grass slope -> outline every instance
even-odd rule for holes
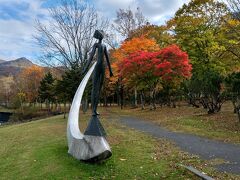
[[[198,179],[182,168],[178,167],[176,163],[183,163],[189,165],[193,165],[216,177],[236,178],[233,176],[219,173],[215,173],[207,162],[203,162],[196,157],[190,156],[185,153],[181,152],[170,143],[164,140],[156,140],[144,134],[126,128],[117,124],[114,121],[108,122],[109,116],[103,114],[103,123],[109,135],[108,138],[109,142],[112,147],[113,155],[110,159],[100,164],[87,164],[76,160],[67,154],[66,129],[66,120],[61,116],[57,116],[42,120],[20,124],[0,127],[0,179]],[[83,118],[83,126],[86,127],[86,114]]]

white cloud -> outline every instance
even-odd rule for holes
[[[103,6],[105,6],[103,5],[112,7],[117,8],[126,8],[131,5],[135,3],[135,0],[99,0],[98,2],[99,6],[101,3]]]
[[[163,24],[166,19],[166,17],[173,16],[176,11],[183,5],[183,3],[187,2],[187,0],[142,0],[139,4],[139,5],[142,9],[143,13],[149,18],[152,23],[161,24]]]
[[[15,59],[24,56],[28,58],[33,59],[36,53],[39,49],[33,42],[33,36],[35,32],[35,21],[37,17],[48,13],[46,9],[41,8],[42,0],[33,0],[35,1],[29,0],[0,0],[0,4],[7,6],[10,8],[16,8],[15,6],[21,3],[28,3],[27,9],[23,11],[19,11],[15,18],[10,18],[0,19],[0,37],[1,41],[0,46],[0,59],[9,60]],[[8,13],[9,10],[4,13]]]
[[[4,19],[0,17],[0,37],[1,41],[0,46],[0,59],[4,59],[8,60],[17,58],[21,56],[24,56],[28,58],[33,59],[39,51],[38,47],[35,45],[32,38],[35,32],[35,20],[40,17],[43,21],[47,21],[48,15],[48,11],[42,7],[44,0],[0,0],[0,6],[8,6],[14,8],[16,8],[18,4],[26,3],[28,4],[27,9],[23,11],[19,11],[17,16],[21,16],[23,18],[8,18]],[[92,0],[98,11],[105,16],[112,20],[116,17],[116,11],[120,8],[126,9],[127,8],[135,9],[138,7],[140,7],[144,14],[148,19],[151,23],[159,24],[163,24],[169,17],[173,16],[175,11],[180,8],[182,4],[190,0],[96,0]],[[1,12],[1,7],[0,9],[0,13],[5,13],[5,16],[7,12]]]
[[[33,26],[30,24],[26,22],[22,22],[15,20],[0,20],[0,25],[1,23],[0,30],[0,37],[1,41],[0,46],[0,59],[6,59],[6,60],[18,58],[20,56],[30,55],[33,51],[37,49],[32,42],[33,41],[32,37],[34,30]]]
[[[187,3],[191,0],[100,0],[96,1],[97,9],[100,9],[104,14],[112,19],[115,17],[116,11],[120,8],[126,9],[126,8],[130,7],[131,9],[135,9],[138,7],[140,7],[143,13],[148,19],[151,23],[158,24],[163,24],[167,19],[168,18],[174,15],[174,13],[185,3]]]

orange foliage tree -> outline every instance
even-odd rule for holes
[[[158,51],[159,49],[159,47],[154,39],[150,39],[143,36],[139,37],[136,37],[129,40],[124,41],[122,45],[118,49],[113,52],[113,58],[117,60],[117,61],[121,61],[129,55],[137,51],[142,51],[151,52]]]
[[[124,41],[122,45],[117,49],[110,53],[111,57],[112,57],[113,61],[112,65],[114,74],[115,77],[113,77],[109,80],[117,80],[116,76],[118,76],[118,64],[125,58],[129,56],[129,55],[138,51],[149,52],[154,52],[159,50],[160,49],[155,40],[153,39],[149,39],[143,36],[141,37],[136,37],[129,40]]]
[[[126,58],[131,54],[138,51],[149,52],[154,52],[159,50],[160,49],[158,45],[154,39],[147,38],[143,36],[140,37],[136,37],[129,39],[125,40],[119,48],[115,50],[111,53],[111,56],[113,60],[112,67],[114,75],[114,77],[110,78],[109,83],[110,87],[111,85],[114,90],[114,88],[120,90],[121,102],[123,101],[123,85],[121,77],[119,74],[119,64]],[[135,91],[135,105],[137,104],[136,102],[136,98],[137,94],[136,91],[136,87],[134,87]],[[121,105],[122,107],[122,102]]]
[[[32,103],[37,101],[38,94],[38,90],[40,83],[41,79],[42,79],[44,74],[44,70],[43,68],[36,65],[34,65],[29,67],[28,67],[23,70],[20,74],[19,76],[23,85],[24,85],[23,90],[25,92],[28,102]]]

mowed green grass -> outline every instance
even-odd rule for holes
[[[104,126],[108,134],[108,140],[112,148],[113,156],[108,160],[99,164],[89,164],[76,160],[67,153],[66,128],[67,120],[61,116],[57,116],[37,121],[14,125],[9,125],[0,127],[0,179],[196,179],[198,178],[176,164],[181,163],[187,165],[191,165],[215,177],[235,178],[235,176],[215,172],[211,167],[211,163],[206,162],[182,152],[169,142],[161,139],[155,139],[142,133],[132,130],[118,124],[114,120],[114,116],[109,116],[103,113],[101,117]],[[84,128],[86,126],[86,121],[90,115],[84,115],[81,122]]]
[[[142,134],[120,128],[113,124],[105,123],[107,132],[112,135],[108,137],[112,146],[113,156],[108,160],[100,164],[88,164],[74,159],[67,153],[66,130],[66,120],[61,116],[57,116],[48,119],[40,120],[33,122],[7,126],[0,128],[0,140],[1,144],[0,149],[0,179],[100,179],[133,179],[137,178],[146,179],[159,179],[159,177],[168,177],[174,179],[178,177],[184,179],[191,176],[190,174],[186,174],[183,169],[171,169],[165,160],[158,160],[154,159],[154,140]]]

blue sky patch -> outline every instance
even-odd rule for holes
[[[21,2],[23,3],[5,3],[0,5],[0,18],[3,19],[7,20],[12,19],[19,20],[23,21],[28,18],[25,14],[24,12],[26,12],[28,10],[29,6],[29,4],[25,2]]]

